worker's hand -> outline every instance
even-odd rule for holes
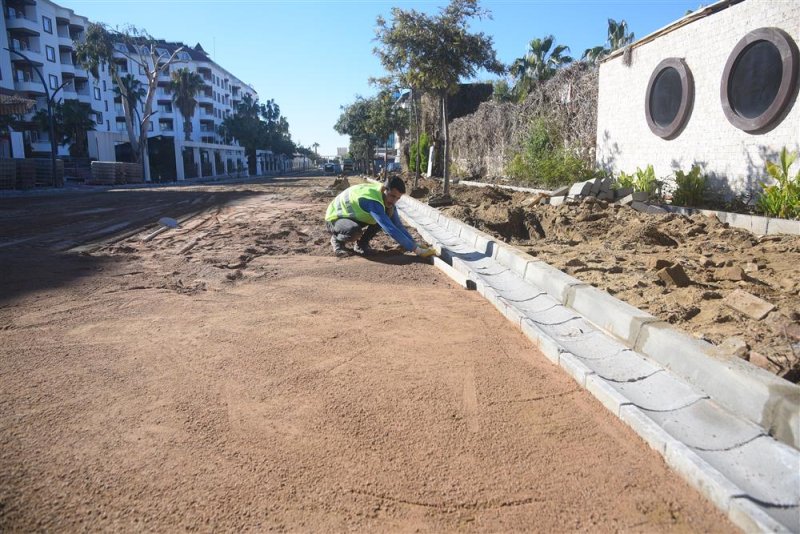
[[[433,256],[437,254],[435,248],[432,247],[428,248],[423,248],[418,246],[414,251],[416,255],[422,258],[427,258]]]

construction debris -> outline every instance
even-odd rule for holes
[[[742,290],[737,289],[730,293],[723,301],[729,307],[753,319],[760,320],[767,316],[771,311],[775,309],[774,305],[768,302]]]

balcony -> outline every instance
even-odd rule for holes
[[[6,26],[8,30],[12,32],[16,31],[36,36],[40,35],[40,28],[39,21],[35,19],[30,19],[20,12],[17,11],[10,7],[7,12],[6,21]]]
[[[72,38],[68,35],[64,36],[59,35],[58,40],[58,47],[62,50],[72,51],[74,46],[74,42]]]
[[[69,63],[62,62],[61,65],[61,69],[62,75],[74,76],[75,74],[75,67],[73,64]]]
[[[88,73],[82,66],[78,65],[74,65],[73,67],[74,73],[75,78],[77,79],[88,80],[89,76]]]
[[[43,95],[46,93],[40,81],[36,80],[36,81],[29,77],[22,78],[16,79],[15,78],[14,85],[16,91],[32,93]]]
[[[174,131],[173,124],[171,121],[167,122],[168,121],[159,121],[159,127],[160,131],[165,132],[172,132]]]

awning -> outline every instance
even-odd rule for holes
[[[14,95],[0,95],[0,115],[4,116],[11,115],[19,115],[28,113],[36,104],[35,100],[29,99]]]

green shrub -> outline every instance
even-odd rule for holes
[[[761,181],[762,190],[756,204],[757,208],[767,216],[783,218],[800,218],[800,170],[795,176],[790,176],[789,169],[799,155],[795,153],[788,153],[784,146],[780,155],[780,166],[770,161],[766,163],[766,171],[777,183],[769,185]]]
[[[679,206],[696,207],[704,205],[708,191],[707,177],[699,166],[694,165],[689,173],[685,173],[681,170],[676,170],[675,175],[676,183],[677,187],[673,194],[673,198],[672,203]]]
[[[656,178],[654,169],[652,165],[648,165],[644,170],[637,168],[634,174],[631,175],[621,172],[614,185],[614,189],[626,188],[630,188],[636,191],[646,192],[652,197],[660,196],[660,192],[661,182]]]
[[[420,172],[427,172],[429,149],[429,139],[427,133],[421,133],[419,142],[420,162]],[[416,163],[418,146],[416,140],[411,146],[409,152],[409,160],[408,167],[411,172],[416,172]]]
[[[531,126],[521,151],[515,154],[506,166],[506,175],[517,181],[551,188],[587,179],[593,176],[594,172],[588,165],[569,150],[560,145],[558,133],[542,119],[537,119]]]

